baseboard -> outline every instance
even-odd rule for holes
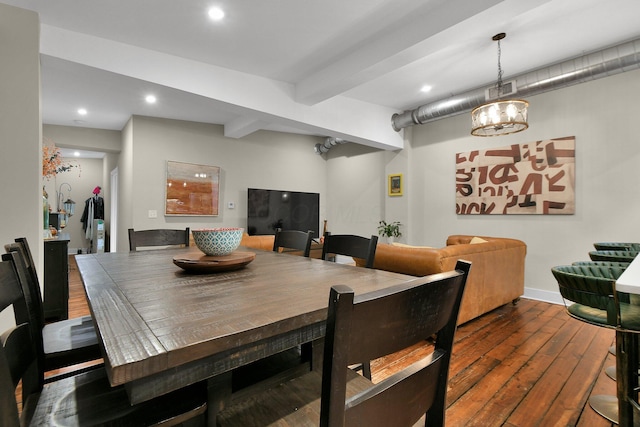
[[[547,291],[533,288],[529,288],[525,287],[525,291],[523,297],[534,300],[542,301],[555,304],[564,304],[563,300],[559,292]]]

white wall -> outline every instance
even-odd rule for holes
[[[265,131],[260,131],[240,139],[233,139],[223,136],[223,126],[182,121],[134,116],[126,130],[120,164],[121,191],[126,204],[121,203],[123,210],[119,220],[118,250],[128,250],[128,237],[122,231],[132,227],[136,229],[233,226],[246,227],[247,207],[247,188],[251,187],[320,193],[320,217],[325,218],[326,194],[326,162],[322,157],[315,154],[313,146],[322,140],[316,137]],[[167,160],[216,166],[221,167],[219,213],[218,217],[204,217],[164,216],[164,204]],[[154,219],[148,218],[148,210],[156,210],[159,216]],[[235,202],[235,209],[228,209],[226,205],[230,201]],[[128,180],[127,173],[132,175]]]
[[[386,178],[384,174],[387,155],[384,151],[356,144],[335,145],[327,154],[327,227],[328,231],[334,234],[352,234],[364,236],[377,235],[378,222],[385,217],[384,212]]]
[[[327,155],[329,231],[352,232],[363,235],[375,234],[377,221],[384,218],[388,221],[400,220],[405,223],[403,241],[414,245],[445,246],[448,234],[464,234],[512,237],[525,241],[528,246],[525,270],[525,296],[560,303],[557,285],[550,272],[552,266],[587,259],[593,243],[599,241],[640,241],[640,225],[636,219],[640,210],[640,184],[637,171],[640,155],[637,119],[640,115],[640,70],[622,74],[531,97],[530,127],[526,132],[495,138],[470,137],[470,114],[465,114],[406,129],[405,140],[411,141],[402,152],[385,153],[350,144],[333,147]],[[565,136],[576,136],[576,214],[560,216],[524,215],[457,215],[455,211],[455,153],[518,144]],[[390,173],[405,173],[404,197],[386,196],[386,176]]]
[[[406,242],[411,238],[414,221],[410,219],[411,212],[409,208],[411,199],[407,194],[410,189],[411,166],[410,160],[412,149],[410,142],[412,129],[407,129],[405,133],[405,149],[397,151],[383,151],[351,143],[332,147],[327,154],[328,215],[328,231],[335,233],[354,234],[364,236],[378,235],[377,227],[382,219],[388,222],[400,221],[402,225],[400,230],[403,235],[395,241]],[[403,174],[403,196],[388,196],[388,174]],[[417,217],[416,222],[422,220]]]
[[[410,202],[412,219],[420,218],[410,239],[410,243],[442,246],[448,234],[472,234],[513,237],[524,240],[528,246],[525,273],[526,296],[560,302],[556,284],[550,272],[552,266],[588,259],[588,251],[593,250],[592,242],[601,241],[640,241],[640,225],[637,219],[640,208],[640,185],[637,171],[640,155],[637,119],[640,115],[640,71],[634,71],[528,98],[530,105],[530,129],[517,134],[494,138],[469,137],[470,119],[468,114],[413,127]],[[576,215],[551,216],[533,215],[455,215],[455,153],[518,144],[565,136],[576,136]]]
[[[39,20],[37,14],[0,3],[0,56],[1,60],[0,73],[0,138],[2,149],[0,157],[0,198],[3,206],[0,224],[0,241],[2,245],[11,242],[17,237],[23,236],[27,238],[33,251],[34,260],[39,266],[39,272],[42,273],[43,246],[42,239],[43,218],[42,211],[42,183],[40,107],[39,36]],[[4,331],[13,323],[12,312],[6,311],[0,315],[0,330]]]

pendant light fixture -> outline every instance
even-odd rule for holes
[[[496,93],[496,100],[481,105],[472,110],[472,127],[471,134],[475,136],[480,136],[485,137],[506,135],[522,131],[528,129],[528,102],[523,100],[515,99],[511,99],[505,100],[501,99],[505,92],[502,80],[503,73],[500,60],[501,54],[501,48],[500,41],[506,37],[506,33],[499,33],[492,37],[492,40],[498,42],[498,79],[495,87]]]

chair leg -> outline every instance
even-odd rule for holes
[[[599,395],[592,396],[589,400],[590,406],[599,414],[613,423],[623,426],[635,426],[635,422],[640,423],[640,407],[638,400],[639,373],[637,368],[639,361],[638,338],[636,333],[617,331],[616,336],[615,354],[616,358],[616,366],[610,366],[605,369],[606,374],[616,382],[617,396]]]
[[[207,381],[207,391],[208,395],[207,410],[207,425],[214,426],[216,425],[217,414],[230,402],[232,385],[232,372],[231,371],[209,378]]]
[[[370,362],[368,360],[367,362],[363,362],[362,366],[363,372],[363,376],[368,379],[371,380],[372,378]]]
[[[639,382],[637,373],[638,361],[638,341],[637,334],[628,332],[616,331],[616,377],[618,404],[618,422],[620,426],[630,426],[634,425],[634,402],[637,407],[638,398],[638,384]]]
[[[369,361],[359,364],[353,365],[349,367],[351,369],[357,372],[362,371],[362,375],[366,378],[370,380],[372,379],[371,376],[371,370],[370,363]]]

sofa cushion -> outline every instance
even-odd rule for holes
[[[480,237],[474,236],[469,243],[472,244],[485,243],[489,242],[488,241]]]

